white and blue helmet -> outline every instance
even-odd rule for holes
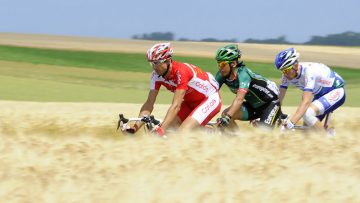
[[[298,57],[299,59],[300,54],[296,52],[297,51],[293,48],[291,48],[289,49],[281,51],[276,57],[275,60],[275,66],[278,70],[282,70],[298,62]]]

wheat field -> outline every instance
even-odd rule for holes
[[[332,123],[336,128],[337,133],[335,137],[313,134],[292,133],[281,135],[277,131],[271,132],[259,131],[241,122],[239,134],[232,137],[200,132],[184,135],[169,135],[167,140],[147,135],[125,136],[115,131],[117,119],[117,114],[121,112],[131,117],[136,115],[141,105],[137,104],[91,103],[51,103],[0,101],[0,130],[0,202],[360,202],[360,143],[358,137],[360,109],[344,107],[334,113]],[[157,105],[154,114],[162,117],[166,114],[167,105]],[[291,112],[295,108],[285,108],[285,112]]]

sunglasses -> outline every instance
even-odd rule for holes
[[[289,71],[293,69],[293,66],[290,66],[286,68],[281,70],[281,71],[283,74],[287,74]]]
[[[166,62],[167,60],[168,59],[164,59],[162,60],[152,61],[149,63],[153,66],[155,66]]]
[[[222,67],[227,66],[225,65],[232,63],[228,61],[218,61],[218,66],[222,68]]]

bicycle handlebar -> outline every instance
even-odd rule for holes
[[[152,130],[155,125],[159,125],[160,123],[160,121],[156,119],[155,118],[153,115],[147,116],[145,116],[141,118],[125,118],[123,114],[119,114],[119,120],[117,125],[117,129],[118,131],[121,125],[122,129],[125,129],[130,126],[126,125],[130,122],[134,122],[139,121],[143,122],[148,130]]]

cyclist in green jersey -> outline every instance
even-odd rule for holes
[[[275,82],[269,80],[258,74],[254,73],[248,68],[245,65],[241,59],[241,52],[236,44],[232,44],[218,49],[215,58],[217,61],[219,70],[216,75],[215,79],[219,82],[220,88],[225,83],[236,96],[231,105],[222,112],[222,116],[216,120],[220,126],[232,128],[236,127],[234,120],[251,121],[256,119],[260,120],[260,125],[273,128],[277,120],[281,114],[281,106],[278,97],[279,91]]]

